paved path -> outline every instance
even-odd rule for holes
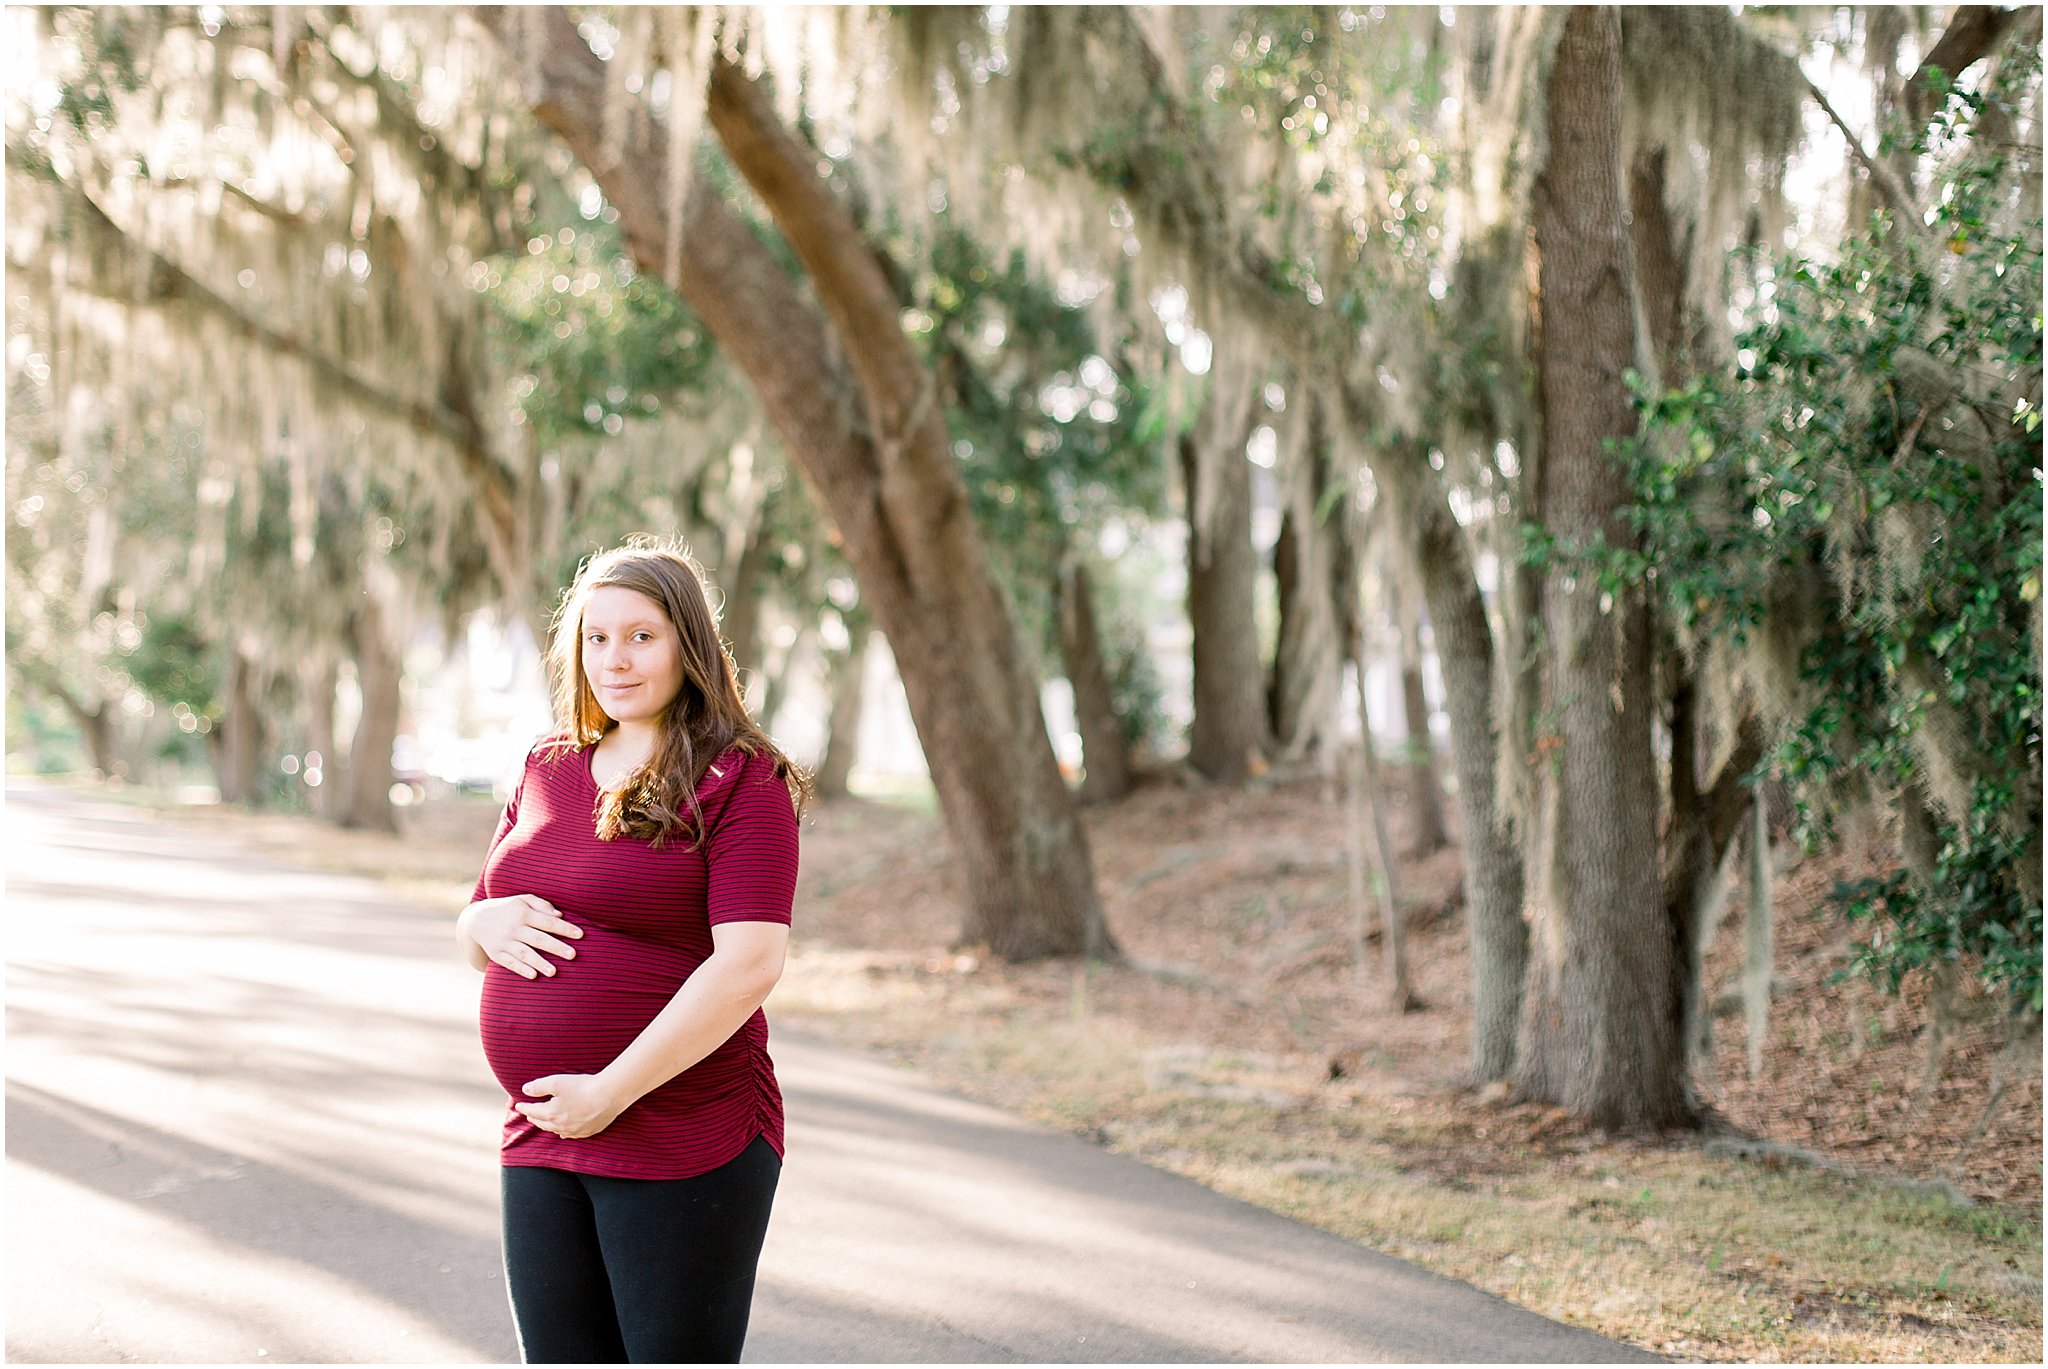
[[[453,958],[445,916],[399,905],[371,882],[283,867],[144,813],[12,781],[7,794],[7,1354],[13,1361],[472,1362],[514,1358],[495,1245],[495,1132],[502,1101],[473,1041],[475,977]],[[769,1235],[747,1359],[760,1362],[1586,1360],[1649,1358],[1077,1140],[951,1096],[905,1072],[784,1032],[774,1046],[789,1098],[791,1158]]]

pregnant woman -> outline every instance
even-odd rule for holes
[[[480,1016],[484,1053],[511,1100],[502,1136],[503,1235],[508,1289],[525,1362],[738,1362],[783,1149],[783,1111],[761,1006],[783,969],[798,863],[798,823],[811,783],[749,718],[693,560],[668,545],[634,543],[588,560],[557,614],[550,652],[558,732],[530,752],[457,930],[461,950],[484,975]]]

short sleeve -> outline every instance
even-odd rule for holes
[[[510,830],[516,825],[519,805],[525,782],[533,761],[533,755],[530,751],[520,777],[513,790],[487,849],[482,869],[472,892],[470,902],[475,903],[487,897],[486,890],[489,873],[491,856]]]
[[[706,842],[708,920],[713,925],[744,920],[790,924],[798,869],[798,826],[793,801],[784,781],[776,774],[773,756],[763,753],[747,757]]]

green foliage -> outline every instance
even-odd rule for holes
[[[1239,9],[1226,25],[1195,25],[1189,33],[1187,78],[1196,94],[1180,114],[1206,128],[1209,145],[1229,148],[1245,129],[1273,145],[1305,174],[1263,174],[1249,208],[1280,227],[1275,255],[1258,261],[1268,287],[1279,295],[1293,294],[1359,325],[1394,308],[1431,314],[1442,297],[1442,283],[1431,284],[1441,249],[1452,159],[1432,135],[1433,110],[1443,94],[1444,48],[1421,35],[1437,21],[1433,13],[1421,25],[1408,13],[1287,6]],[[1144,172],[1147,162],[1184,156],[1177,146],[1136,130],[1102,129],[1080,159],[1101,184],[1116,186]]]
[[[218,696],[220,683],[215,644],[190,613],[166,611],[150,615],[142,632],[140,648],[129,663],[129,673],[137,685],[153,699],[169,706],[180,720],[187,712],[216,724],[222,714]]]
[[[1143,623],[1129,613],[1120,613],[1112,629],[1105,634],[1104,648],[1109,667],[1112,706],[1127,744],[1135,754],[1162,751],[1167,745],[1171,728],[1164,704],[1164,690],[1148,648]]]
[[[1649,397],[1650,438],[1629,451],[1637,523],[1669,613],[1692,634],[1744,644],[1803,622],[1795,670],[1809,703],[1789,724],[1771,763],[1798,787],[1811,829],[1821,831],[1848,778],[1867,776],[1881,793],[1916,787],[1933,800],[1935,860],[1923,880],[1901,870],[1836,890],[1845,913],[1869,933],[1856,966],[1896,989],[1904,975],[1943,960],[1978,958],[1984,979],[2038,1010],[2042,1002],[2040,864],[2041,680],[2037,620],[2042,557],[2042,482],[2038,425],[2042,348],[2039,204],[2018,224],[2003,222],[1998,155],[1952,162],[1924,244],[1881,219],[1831,261],[1795,260],[1777,275],[1771,311],[1741,339],[1738,369]],[[1981,115],[1985,97],[1951,92],[1965,122]]]
[[[704,385],[714,351],[708,334],[664,282],[637,273],[614,224],[595,216],[532,236],[523,254],[480,261],[470,270],[470,284],[488,297],[500,326],[500,341],[526,368],[512,386],[522,414],[544,445],[569,436],[618,435],[627,419],[657,414],[664,404]]]
[[[10,774],[58,775],[86,771],[92,763],[82,744],[76,725],[53,700],[28,691],[10,697],[5,723],[6,749]]]
[[[8,378],[10,462],[6,491],[11,524],[6,542],[6,653],[10,678],[29,695],[69,698],[75,707],[113,719],[117,727],[134,725],[148,707],[149,693],[139,679],[156,610],[166,597],[163,572],[192,535],[198,473],[186,424],[168,420],[131,433],[110,422],[87,423],[70,443],[58,442],[47,354],[26,348]],[[42,769],[47,759],[40,749],[50,733],[43,728],[30,735]],[[155,581],[149,594],[129,588],[131,579]]]
[[[137,66],[135,46],[129,26],[149,22],[149,16],[115,9],[95,10],[68,8],[57,10],[48,18],[72,43],[92,53],[97,60],[86,67],[79,80],[62,83],[55,112],[82,134],[93,135],[113,120],[115,92],[131,93],[142,87],[143,77]]]
[[[999,263],[960,228],[942,223],[925,247],[910,289],[916,306],[906,314],[906,327],[935,376],[975,518],[1034,638],[1048,645],[1055,639],[1050,588],[1062,549],[1073,539],[1088,544],[1108,520],[1160,514],[1165,504],[1164,465],[1159,456],[1159,424],[1148,389],[1126,369],[1099,355],[1094,330],[1083,308],[1064,303],[1027,268],[1020,252]]]

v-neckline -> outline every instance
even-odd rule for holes
[[[617,786],[607,786],[597,781],[594,772],[594,764],[598,743],[594,742],[584,748],[585,762],[585,773],[592,786],[601,797],[616,792]],[[633,772],[629,769],[625,774],[629,775]]]
[[[585,760],[585,774],[591,785],[601,797],[616,792],[616,786],[608,787],[595,780],[594,763],[598,742],[593,742],[583,749]],[[717,768],[718,761],[724,758],[725,751],[715,756],[698,783],[699,789],[706,780],[715,777],[722,778],[725,772]]]

